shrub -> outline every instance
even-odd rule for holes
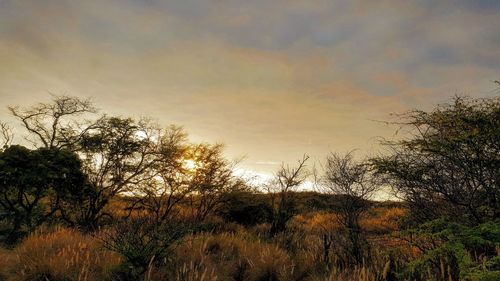
[[[115,272],[118,276],[122,276],[122,279],[131,280],[139,280],[151,267],[155,266],[166,265],[171,257],[172,252],[170,247],[185,235],[189,231],[188,227],[179,223],[175,224],[171,223],[157,224],[146,218],[134,218],[116,224],[115,228],[103,235],[103,243],[106,248],[121,254],[125,258],[125,263],[119,268]]]
[[[500,263],[498,257],[498,249],[500,246],[500,223],[495,222],[491,222],[472,227],[450,222],[440,219],[421,225],[418,229],[411,230],[409,234],[418,238],[415,242],[421,245],[428,245],[426,249],[423,249],[423,255],[409,264],[403,274],[410,277],[428,275],[432,278],[448,278],[451,280],[487,280],[492,276],[498,276],[500,273]]]
[[[272,209],[268,202],[265,201],[267,198],[260,194],[254,194],[248,192],[244,193],[237,193],[232,196],[224,209],[221,211],[222,215],[226,220],[235,222],[247,226],[251,226],[272,221],[271,220],[272,214]]]

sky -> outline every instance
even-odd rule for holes
[[[244,158],[241,168],[258,173],[269,173],[279,168],[280,163],[292,163],[306,153],[316,161],[324,159],[329,152],[346,152],[356,148],[359,155],[370,156],[380,152],[379,138],[394,138],[395,128],[378,121],[391,120],[390,114],[416,108],[427,109],[438,103],[447,102],[455,94],[485,97],[498,95],[492,81],[500,78],[500,1],[419,1],[253,0],[171,1],[141,0],[58,1],[54,0],[0,0],[0,119],[14,124],[6,109],[8,105],[28,105],[49,100],[50,93],[92,98],[103,112],[125,116],[149,116],[163,125],[175,124],[183,126],[194,141],[226,143],[226,156],[231,159]]]

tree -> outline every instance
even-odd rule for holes
[[[36,147],[44,147],[52,149],[57,148],[62,148],[71,149],[82,137],[86,132],[92,128],[94,122],[88,121],[81,121],[81,118],[88,114],[96,113],[97,110],[89,99],[86,100],[68,96],[53,96],[52,103],[40,103],[31,107],[23,108],[16,106],[12,106],[8,107],[12,115],[20,121],[29,134],[25,138]]]
[[[187,159],[193,166],[187,171],[190,172],[189,188],[195,192],[189,196],[189,201],[190,207],[193,212],[193,216],[196,221],[201,221],[218,210],[229,200],[232,193],[246,190],[246,185],[244,181],[234,175],[234,168],[237,163],[232,163],[225,159],[223,155],[223,145],[219,144],[212,145],[206,144],[200,144],[192,147],[188,153]]]
[[[196,225],[221,207],[229,199],[231,194],[244,188],[243,182],[234,176],[231,164],[222,157],[222,145],[209,145],[205,144],[195,145],[186,142],[186,136],[183,131],[177,128],[172,128],[168,133],[162,134],[160,143],[157,149],[156,163],[149,167],[149,175],[154,175],[134,184],[134,189],[126,189],[134,195],[129,198],[133,203],[129,208],[129,216],[115,225],[114,231],[108,234],[104,240],[105,247],[123,254],[130,269],[126,269],[129,276],[127,280],[134,280],[144,273],[148,267],[154,266],[165,265],[171,253],[171,246],[186,234],[197,229]],[[192,213],[192,219],[188,220],[178,212],[187,204]]]
[[[173,156],[176,152],[176,143],[170,141],[182,133],[179,129],[163,130],[156,127],[146,120],[136,121],[130,118],[105,117],[100,119],[92,128],[82,135],[78,145],[78,151],[84,163],[83,170],[88,177],[91,192],[88,192],[84,198],[80,198],[80,202],[72,202],[76,207],[71,208],[69,212],[63,214],[64,218],[69,222],[91,230],[96,228],[101,220],[107,218],[112,218],[111,214],[105,210],[110,200],[119,195],[133,192],[135,188],[153,180],[158,174],[158,165],[174,165]]]
[[[6,123],[0,122],[0,151],[2,151],[10,146],[11,143],[13,138],[13,134],[12,130]]]
[[[69,225],[76,225],[88,230],[94,229],[106,218],[110,219],[111,215],[106,209],[110,201],[118,195],[141,193],[130,210],[140,207],[156,213],[160,221],[167,216],[182,199],[189,198],[197,220],[202,220],[225,202],[227,193],[243,187],[244,183],[233,175],[233,164],[222,158],[222,145],[187,144],[186,135],[180,128],[173,127],[163,130],[146,119],[136,120],[129,118],[103,116],[94,120],[78,121],[86,115],[97,111],[90,101],[68,96],[56,96],[51,103],[42,103],[27,108],[9,107],[13,116],[19,119],[28,133],[26,137],[34,146],[60,150],[67,149],[75,151],[82,160],[82,170],[87,176],[87,182],[83,187],[79,197],[73,196],[61,202],[60,215]],[[196,164],[196,169],[190,169],[184,165],[187,160]],[[159,191],[163,195],[157,197]]]
[[[370,206],[369,200],[378,189],[380,184],[370,171],[370,166],[362,162],[356,162],[352,151],[344,155],[332,153],[327,157],[325,168],[325,173],[322,180],[322,190],[327,193],[338,195],[338,221],[346,230],[348,244],[346,248],[349,254],[351,262],[355,264],[360,264],[363,260],[363,245],[365,242],[362,236],[360,223],[360,219]]]
[[[25,233],[29,233],[56,213],[60,208],[61,201],[76,195],[80,192],[85,181],[85,177],[81,170],[81,162],[75,154],[66,150],[57,150],[45,148],[30,150],[21,146],[11,146],[0,153],[0,209],[6,212],[6,218],[10,226],[7,241],[14,242]]]
[[[129,212],[128,217],[133,216],[139,216],[148,217],[150,221],[157,225],[159,225],[169,222],[177,213],[179,204],[190,194],[194,192],[194,188],[190,183],[190,174],[192,173],[186,165],[187,154],[190,146],[187,142],[187,135],[179,128],[171,127],[169,133],[162,136],[159,152],[160,157],[154,168],[153,172],[155,176],[135,186],[134,190],[130,190],[132,205],[128,208]]]
[[[405,138],[395,141],[385,141],[384,143],[389,149],[389,154],[373,159],[373,163],[380,174],[386,176],[388,183],[393,187],[395,192],[409,204],[416,222],[423,222],[444,216],[449,219],[476,225],[500,216],[500,169],[500,98],[482,99],[473,99],[461,97],[455,97],[452,103],[438,106],[430,111],[415,110],[399,115],[400,121],[396,123],[407,130]]]
[[[271,183],[267,186],[267,190],[270,195],[272,211],[272,218],[270,234],[273,236],[285,231],[287,222],[295,215],[295,202],[294,193],[299,186],[305,181],[308,175],[308,171],[306,169],[306,163],[310,156],[304,155],[302,159],[298,160],[298,166],[292,168],[291,166],[282,164],[281,168],[276,173]]]

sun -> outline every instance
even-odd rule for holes
[[[184,168],[188,170],[192,171],[196,170],[199,166],[197,162],[191,159],[186,159],[183,164]]]

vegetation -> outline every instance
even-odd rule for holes
[[[363,236],[360,224],[360,220],[363,214],[369,210],[370,204],[369,198],[376,192],[380,185],[376,178],[370,172],[369,166],[363,163],[358,163],[354,160],[352,151],[343,156],[338,154],[333,153],[327,157],[325,168],[325,174],[322,181],[323,190],[327,193],[335,194],[339,195],[338,200],[339,206],[336,217],[338,222],[344,229],[346,238],[341,240],[348,242],[343,245],[347,257],[344,262],[353,265],[359,265],[363,263],[363,259],[370,254],[363,253],[363,249],[369,249],[362,244],[366,244],[366,240]],[[331,235],[325,235],[324,239],[325,253],[325,259],[329,256],[328,251],[331,244],[335,242]]]
[[[452,103],[437,106],[431,111],[414,110],[399,116],[395,123],[404,134],[399,139],[383,141],[386,152],[367,160],[357,159],[353,153],[328,155],[319,172],[309,168],[309,157],[305,156],[294,166],[282,165],[271,181],[262,186],[252,186],[234,174],[235,163],[224,158],[222,144],[191,143],[182,128],[171,126],[163,129],[149,120],[101,115],[90,101],[62,95],[50,103],[8,108],[24,130],[22,134],[28,142],[13,144],[15,131],[1,123],[0,177],[0,280],[254,280],[500,280],[500,98],[472,99],[457,96]],[[383,187],[391,187],[399,200],[392,202],[374,202],[376,191]],[[317,191],[298,191],[302,184],[315,175]]]

